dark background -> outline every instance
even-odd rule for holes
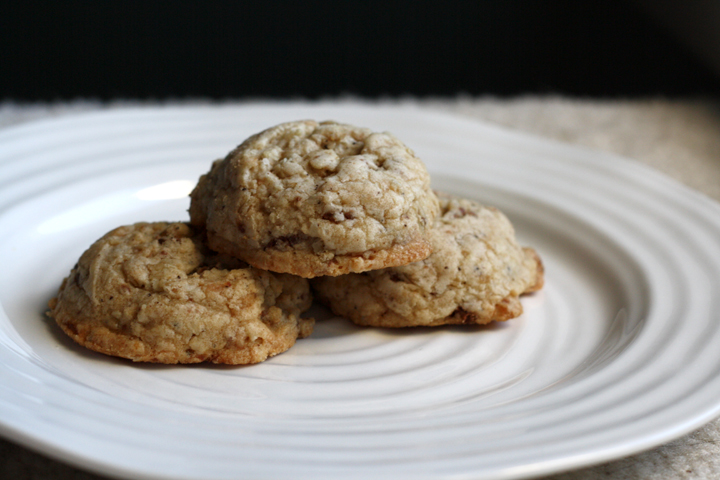
[[[618,0],[525,0],[425,1],[417,0],[321,1],[99,1],[68,0],[0,2],[0,100],[39,101],[90,98],[180,99],[185,98],[315,98],[348,94],[366,97],[409,95],[415,96],[557,94],[598,97],[715,95],[720,93],[720,77],[635,3]]]

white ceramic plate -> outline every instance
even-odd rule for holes
[[[165,479],[522,478],[597,463],[655,446],[686,433],[720,414],[720,246],[720,209],[717,204],[650,170],[629,161],[531,138],[466,120],[402,106],[381,108],[348,103],[331,105],[285,104],[115,110],[30,124],[0,131],[0,252],[3,268],[0,284],[0,434],[67,462],[108,475]],[[524,298],[524,316],[489,328],[447,328],[398,331],[357,328],[319,308],[316,332],[287,352],[259,365],[246,367],[138,365],[86,351],[72,343],[43,314],[46,303],[83,250],[110,228],[143,220],[186,220],[187,194],[201,173],[248,135],[276,123],[301,118],[334,119],[396,133],[426,161],[436,187],[500,207],[512,218],[522,243],[534,246],[545,260],[548,281],[540,293]]]

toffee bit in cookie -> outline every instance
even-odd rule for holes
[[[542,288],[544,273],[542,263],[535,250],[517,245],[513,228],[508,219],[496,209],[482,206],[472,201],[440,195],[441,214],[430,233],[433,253],[424,260],[401,266],[336,277],[320,277],[310,281],[319,299],[328,305],[336,314],[344,316],[361,325],[386,327],[433,326],[448,324],[484,324],[494,321],[503,321],[516,317],[523,312],[519,296]]]
[[[212,252],[203,243],[203,235],[186,223],[155,222],[119,227],[102,237],[87,250],[62,284],[56,297],[49,302],[49,314],[68,335],[81,345],[102,353],[142,362],[171,363],[195,363],[205,361],[230,364],[256,363],[291,348],[296,339],[310,335],[314,320],[299,318],[312,302],[307,280],[289,275],[266,272],[250,267],[241,260]]]
[[[210,248],[241,258],[256,267],[277,272],[286,272],[309,278],[321,275],[337,275],[406,264],[427,257],[431,251],[427,225],[432,223],[439,211],[438,201],[430,186],[430,177],[424,165],[409,148],[392,135],[334,122],[299,121],[286,123],[270,128],[247,139],[223,159],[215,161],[207,174],[202,176],[191,195],[190,216],[192,224],[206,229]]]

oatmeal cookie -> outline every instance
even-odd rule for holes
[[[518,297],[524,293],[539,290],[543,284],[543,268],[539,257],[533,249],[520,247],[516,241],[513,227],[507,218],[495,208],[482,206],[472,201],[440,195],[441,213],[431,233],[433,252],[428,258],[408,265],[337,277],[320,277],[310,281],[318,297],[338,315],[344,316],[361,325],[386,327],[435,326],[446,324],[484,324],[494,321],[504,321],[522,314],[522,306]]]
[[[229,364],[246,364],[259,362],[290,348],[297,338],[311,334],[314,320],[299,318],[312,302],[307,280],[283,274],[274,274],[253,268],[241,261],[211,252],[204,246],[201,235],[186,223],[156,222],[120,227],[106,234],[87,250],[60,287],[58,295],[49,302],[49,314],[72,339],[92,350],[141,362],[173,363],[194,363],[206,361]]]
[[[367,129],[331,122],[299,121],[279,125],[252,136],[222,159],[214,162],[209,173],[201,177],[191,196],[190,216],[192,224],[206,228],[210,248],[235,256],[258,268],[310,278],[321,275],[337,275],[405,264],[425,258],[432,252],[427,232],[438,214],[438,201],[430,187],[430,178],[425,166],[410,149],[389,133],[374,133]]]

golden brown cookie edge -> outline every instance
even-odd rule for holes
[[[372,251],[354,255],[335,255],[328,260],[324,259],[322,255],[296,250],[281,251],[269,249],[263,250],[242,248],[222,238],[216,236],[209,239],[210,248],[241,259],[256,268],[277,273],[286,273],[305,278],[312,278],[322,276],[336,276],[352,273],[357,273],[396,266],[400,266],[427,258],[433,252],[430,242],[425,239],[417,239],[409,243],[401,245],[395,245],[388,249]]]

